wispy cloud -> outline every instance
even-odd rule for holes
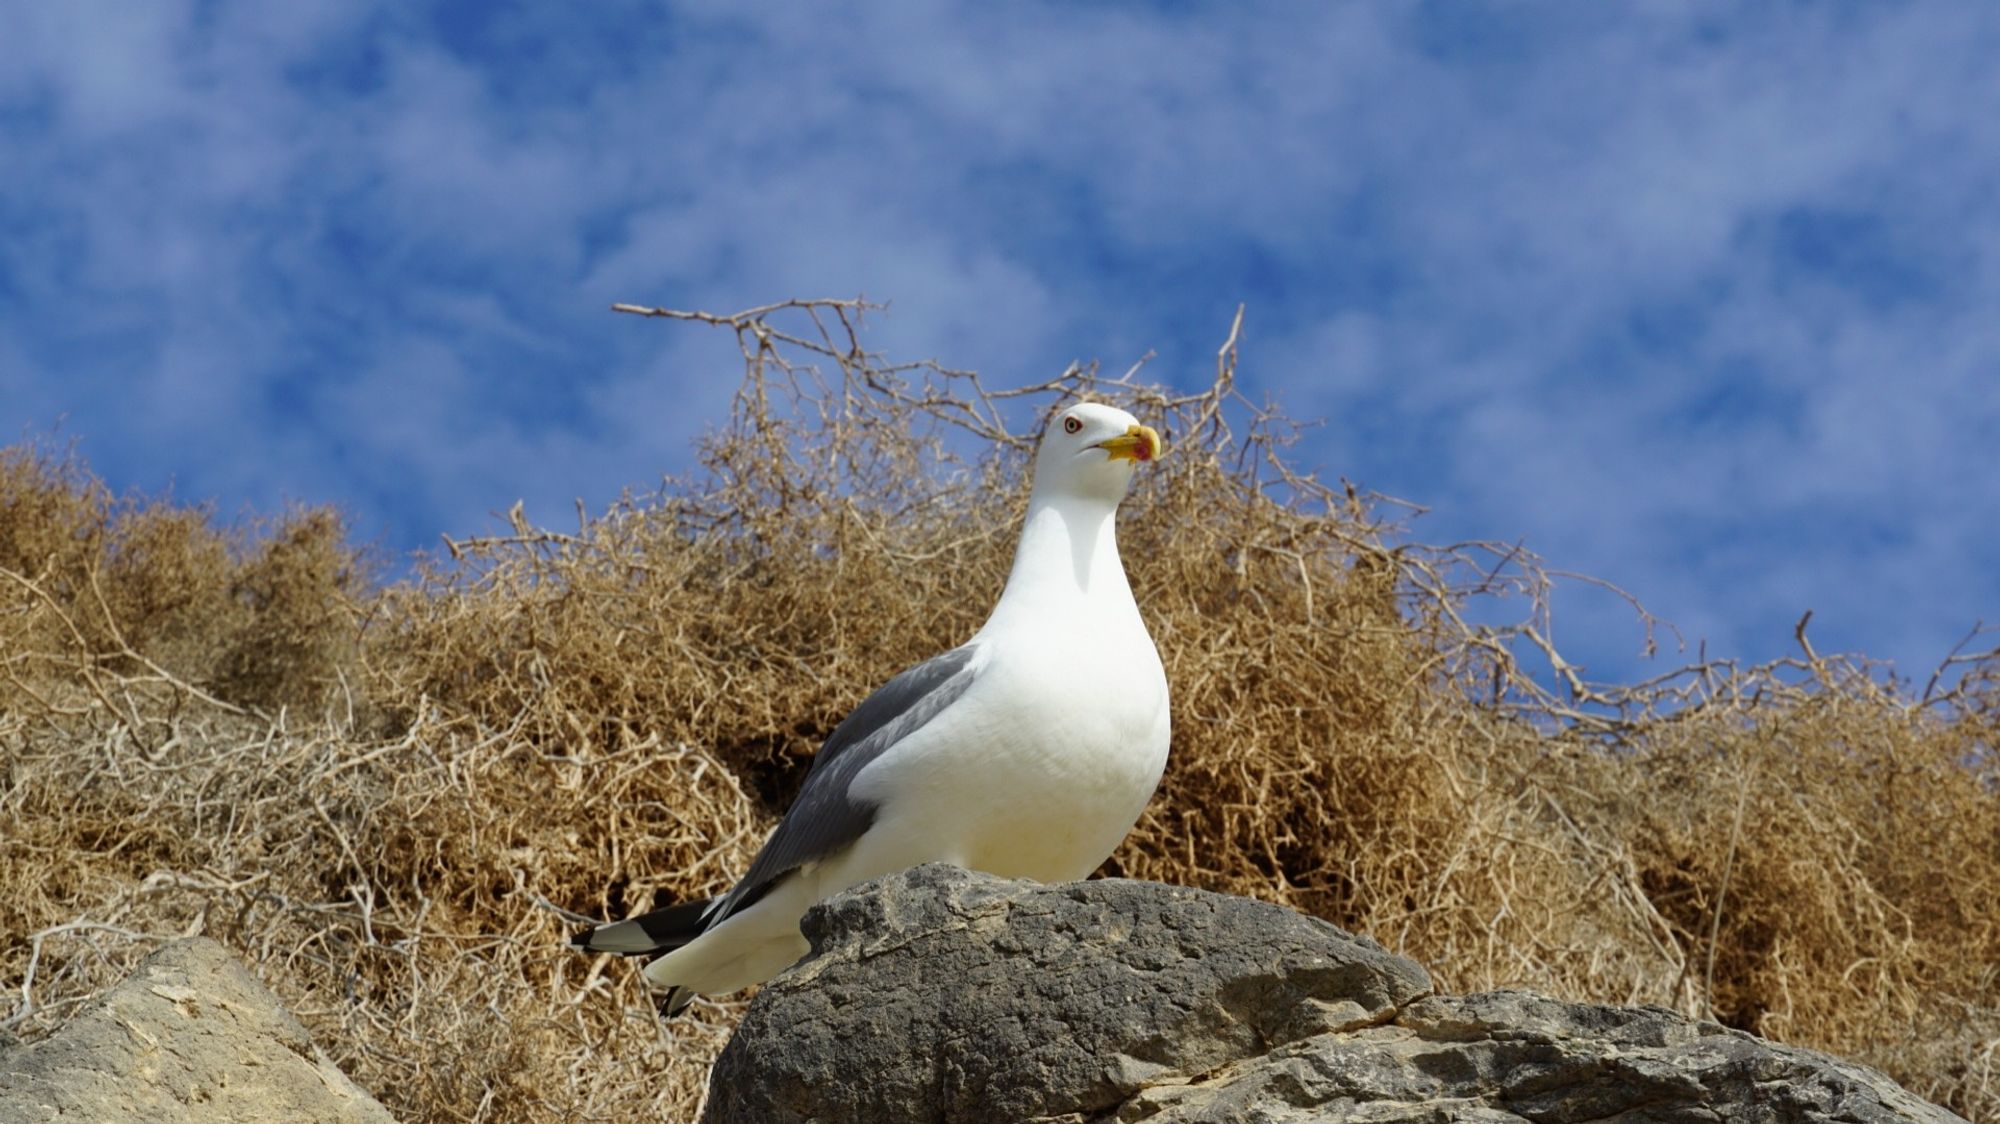
[[[471,529],[519,496],[552,518],[684,465],[689,437],[718,416],[734,374],[729,341],[609,316],[613,299],[728,309],[791,294],[866,294],[895,303],[877,338],[896,357],[935,356],[1003,381],[1045,376],[1078,355],[1121,365],[1156,349],[1155,376],[1197,381],[1237,301],[1250,303],[1245,382],[1327,422],[1302,451],[1326,470],[1430,506],[1423,536],[1520,538],[1560,565],[1620,582],[1726,654],[1776,655],[1800,611],[1816,608],[1824,646],[1858,647],[1914,665],[1935,658],[1974,617],[2000,618],[2000,476],[1984,468],[2000,428],[2000,125],[2000,18],[1977,6],[1304,6],[1250,13],[1080,5],[612,6],[572,9],[159,3],[136,9],[53,4],[24,10],[0,48],[0,386],[9,433],[61,416],[112,480],[241,503],[335,499],[398,549]],[[1628,672],[1638,636],[1597,599],[1577,594],[1564,637],[1601,671]]]

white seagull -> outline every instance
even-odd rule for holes
[[[658,957],[643,972],[664,1015],[676,1015],[698,994],[725,994],[768,980],[810,951],[798,925],[808,906],[863,881],[927,862],[940,861],[1004,876],[1059,882],[1087,877],[1132,828],[1162,776],[1170,741],[1168,686],[1156,648],[1142,622],[1117,549],[1114,518],[1137,464],[1159,456],[1160,437],[1124,410],[1085,402],[1059,412],[1045,431],[1035,459],[1033,489],[1011,573],[991,616],[968,642],[898,674],[867,698],[835,729],[817,755],[797,799],[733,890],[584,931],[571,939],[580,950]]]

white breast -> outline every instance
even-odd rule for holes
[[[1008,877],[1054,881],[1084,878],[1118,846],[1151,797],[1163,772],[1170,738],[1166,685],[1156,652],[1141,630],[1138,640],[1069,636],[1058,642],[998,644],[974,685],[946,714],[892,749],[856,778],[853,794],[875,802],[880,809],[869,847],[882,853],[856,859],[883,871],[857,871],[862,878],[920,861],[947,861]]]

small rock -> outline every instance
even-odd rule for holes
[[[153,1124],[229,1124],[283,1120],[357,1124],[394,1124],[391,1115],[320,1053],[295,1018],[221,945],[202,937],[166,944],[87,1011],[42,1040],[0,1050],[0,1124],[54,1121],[143,1121]]]

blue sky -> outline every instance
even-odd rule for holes
[[[1522,540],[1557,566],[1622,584],[1714,653],[1762,660],[1791,650],[1791,624],[1809,608],[1821,650],[1866,650],[1920,676],[1976,621],[2000,615],[2000,6],[1979,3],[803,4],[392,5],[340,0],[265,3],[15,4],[0,34],[0,429],[70,437],[112,485],[214,498],[225,515],[293,500],[338,503],[391,554],[481,529],[517,498],[552,523],[686,466],[689,437],[718,416],[739,369],[727,338],[609,314],[614,300],[726,311],[792,295],[867,296],[893,303],[873,338],[894,359],[934,357],[1006,384],[1042,379],[1078,357],[1119,369],[1153,350],[1152,377],[1200,384],[1237,303],[1247,303],[1244,387],[1324,422],[1299,450],[1310,467],[1427,506],[1417,538]],[[1581,588],[1557,601],[1558,641],[1602,676],[1649,675],[1630,616]]]

